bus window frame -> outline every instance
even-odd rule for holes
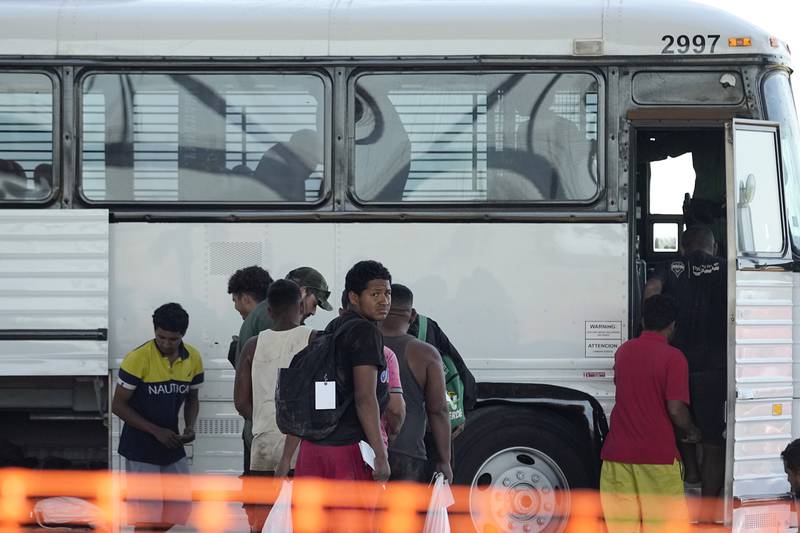
[[[729,209],[733,210],[734,218],[725,222],[729,225],[733,224],[734,241],[727,244],[733,249],[740,264],[738,270],[755,269],[768,266],[785,266],[787,261],[791,260],[792,249],[787,217],[784,186],[783,149],[781,145],[780,132],[780,123],[771,120],[735,119],[729,123],[732,140],[726,148],[730,153],[726,153],[726,165],[730,165],[728,171],[735,187],[731,190],[736,191],[736,175],[735,158],[736,152],[735,129],[749,131],[763,132],[772,130],[775,140],[775,155],[777,167],[779,214],[781,230],[781,249],[777,251],[740,251],[736,226],[738,219],[735,214],[736,204],[735,199],[726,199]]]
[[[47,207],[54,203],[61,194],[63,183],[62,175],[61,142],[62,130],[61,126],[62,110],[62,84],[58,71],[54,69],[40,68],[30,69],[10,67],[3,67],[0,71],[0,77],[4,74],[42,74],[49,78],[52,84],[51,94],[52,98],[52,156],[51,191],[45,198],[28,200],[20,199],[0,200],[0,209],[17,207],[24,208],[38,208]]]
[[[793,106],[796,110],[796,105],[793,91],[791,73],[783,68],[775,68],[764,71],[761,75],[758,85],[758,97],[760,101],[761,115],[764,121],[772,122],[778,126],[778,148],[780,156],[780,176],[781,180],[779,189],[781,197],[782,207],[782,216],[784,220],[784,238],[788,243],[788,248],[794,261],[800,263],[800,245],[795,244],[795,237],[792,233],[789,222],[788,203],[785,197],[786,193],[785,184],[784,152],[780,137],[780,133],[781,125],[776,118],[770,116],[767,105],[766,90],[766,84],[772,77],[784,76],[788,82]],[[800,116],[796,116],[799,123],[800,121]],[[800,138],[796,140],[800,143]],[[799,235],[796,240],[800,240]]]
[[[609,209],[603,201],[608,193],[605,138],[608,102],[606,74],[601,69],[574,67],[549,68],[545,66],[520,67],[496,65],[477,67],[459,65],[448,68],[434,65],[417,67],[413,66],[403,68],[392,66],[372,65],[354,69],[348,74],[346,90],[345,127],[347,141],[344,148],[346,160],[345,187],[347,199],[357,208],[363,211],[393,209],[403,211],[423,211],[427,209],[441,209],[447,211],[471,210],[496,211],[505,209],[523,211],[527,208],[541,208],[560,207],[572,209],[593,207],[606,213]],[[373,201],[360,199],[356,193],[355,172],[355,90],[358,79],[367,75],[406,74],[416,75],[457,74],[473,75],[480,74],[585,74],[593,77],[597,83],[597,160],[598,182],[597,190],[591,198],[583,200],[532,200],[510,201],[506,200],[492,201],[483,200],[461,201]]]
[[[335,161],[333,131],[335,118],[333,107],[333,77],[329,71],[321,67],[297,68],[287,67],[266,68],[262,66],[237,68],[232,67],[216,70],[209,66],[161,67],[142,65],[131,66],[121,65],[110,66],[105,65],[98,67],[87,67],[75,73],[74,84],[74,100],[75,126],[78,138],[75,148],[75,188],[79,201],[88,207],[131,208],[147,207],[149,211],[167,211],[179,209],[237,212],[249,209],[275,211],[320,211],[332,200],[333,192],[332,167]],[[100,200],[88,198],[83,187],[82,158],[83,148],[83,109],[84,83],[89,76],[106,74],[117,75],[130,73],[148,75],[182,74],[188,75],[309,75],[317,78],[323,83],[323,144],[324,166],[320,196],[315,202],[291,202],[285,201],[237,202],[225,200],[213,201],[193,201],[183,200],[158,202],[137,200]]]

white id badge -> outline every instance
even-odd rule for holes
[[[336,386],[335,381],[327,381],[323,382],[315,382],[315,410],[328,410],[336,408]]]

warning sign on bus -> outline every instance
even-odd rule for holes
[[[585,357],[612,357],[618,348],[622,343],[622,321],[585,321]]]

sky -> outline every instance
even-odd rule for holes
[[[699,3],[710,5],[723,9],[761,27],[787,43],[793,53],[793,66],[800,71],[800,17],[800,3],[796,0],[693,0]],[[652,194],[651,199],[653,212],[668,213],[679,213],[684,191],[693,191],[694,175],[690,153],[678,158],[668,158],[652,168]],[[800,100],[800,72],[792,76],[796,107]],[[661,236],[667,238],[673,236],[674,231],[665,228]],[[676,184],[675,176],[681,176],[680,183]]]
[[[794,56],[794,66],[800,70],[800,24],[797,16],[800,12],[800,3],[795,0],[694,0],[699,3],[715,6],[730,12],[761,27],[789,44]],[[800,83],[795,80],[795,84]]]

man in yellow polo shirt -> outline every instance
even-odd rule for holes
[[[198,391],[204,376],[201,356],[196,349],[182,341],[188,327],[189,316],[178,303],[167,303],[156,309],[153,315],[154,338],[127,354],[120,367],[118,384],[112,403],[112,412],[124,421],[119,446],[119,454],[125,458],[126,472],[144,474],[189,474],[189,469],[183,445],[195,439],[194,429],[199,409]],[[163,487],[153,499],[129,501],[129,522],[136,525],[136,530],[165,531],[176,524],[186,524],[190,511],[190,486],[183,482],[184,491],[181,495],[171,491],[167,494]],[[183,404],[185,428],[181,434],[178,427],[178,413]]]

